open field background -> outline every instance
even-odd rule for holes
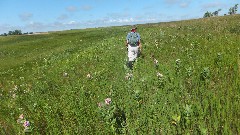
[[[52,33],[44,35],[0,37],[0,134],[24,134],[24,127],[17,122],[19,115],[23,114],[30,123],[31,130],[28,134],[38,135],[53,134],[161,134],[240,134],[240,57],[240,15],[231,15],[233,16],[215,17],[202,19],[163,23],[138,25],[138,31],[141,35],[143,48],[142,54],[135,64],[131,78],[127,76],[130,71],[124,66],[127,58],[125,43],[125,38],[131,27],[127,26],[65,31]],[[107,98],[111,98],[112,102],[108,105],[103,102]]]

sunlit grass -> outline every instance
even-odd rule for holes
[[[228,16],[175,22],[139,25],[138,30],[142,37],[143,49],[141,57],[135,62],[133,73],[125,67],[127,55],[125,44],[125,37],[131,26],[100,28],[57,32],[44,35],[4,37],[0,39],[0,108],[0,134],[22,134],[27,128],[33,134],[163,134],[239,134],[240,130],[239,123],[240,113],[239,77],[240,53],[239,46],[240,40],[238,30],[240,15]],[[27,121],[24,126],[17,122],[20,114],[24,114],[25,118],[23,123]]]

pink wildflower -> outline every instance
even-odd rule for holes
[[[29,121],[25,121],[23,124],[23,125],[25,128],[30,126],[30,122]]]
[[[24,114],[21,114],[19,117],[19,119],[24,119]]]
[[[106,105],[110,105],[111,101],[111,98],[107,98],[106,100],[105,98],[105,103]]]
[[[99,108],[100,108],[104,105],[102,103],[97,103]]]

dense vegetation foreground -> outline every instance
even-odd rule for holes
[[[229,134],[240,135],[240,21],[240,15],[230,15],[232,16],[217,17],[165,23],[138,25],[138,31],[141,35],[143,48],[142,54],[135,64],[132,73],[126,67],[127,51],[125,47],[125,38],[131,27],[127,26],[64,31],[41,35],[0,37],[0,134],[15,135],[29,134],[38,135],[50,134],[54,135],[71,134],[127,134],[131,135],[138,134]]]

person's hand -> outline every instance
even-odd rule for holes
[[[143,50],[142,49],[142,45],[140,43],[139,45],[139,51]]]

